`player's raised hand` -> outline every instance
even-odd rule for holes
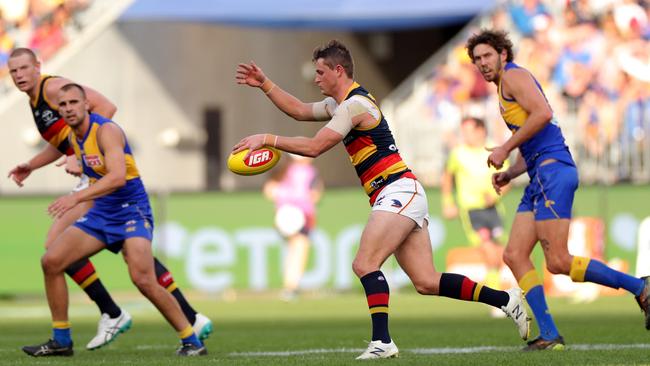
[[[236,75],[236,82],[239,84],[243,84],[248,85],[252,87],[259,87],[266,81],[266,77],[262,70],[252,61],[249,63],[242,63],[238,64]]]
[[[31,166],[27,163],[22,163],[13,168],[9,173],[8,177],[12,179],[19,187],[23,187],[23,181],[31,174],[32,170]]]
[[[492,184],[494,189],[497,194],[501,194],[501,188],[506,185],[510,182],[511,178],[508,172],[506,171],[502,171],[504,172],[497,172],[492,175]]]

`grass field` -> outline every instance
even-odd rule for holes
[[[107,347],[91,352],[84,349],[85,344],[94,334],[97,318],[94,307],[83,297],[74,295],[71,302],[71,317],[76,355],[72,358],[48,358],[34,359],[23,354],[19,347],[28,344],[40,343],[50,336],[50,323],[45,298],[20,298],[10,302],[0,302],[0,365],[90,364],[97,365],[169,365],[202,364],[237,365],[345,365],[360,364],[353,359],[365,348],[370,332],[365,299],[361,293],[336,294],[314,291],[291,303],[282,302],[273,294],[230,293],[228,297],[210,298],[197,294],[190,294],[196,307],[212,318],[215,324],[215,334],[206,342],[210,355],[196,359],[180,359],[174,355],[177,340],[173,331],[142,297],[127,293],[117,294],[118,301],[135,317],[132,329]],[[631,296],[602,298],[593,303],[583,305],[571,304],[563,299],[550,299],[549,303],[559,327],[569,346],[566,351],[525,353],[518,350],[524,344],[518,337],[510,319],[493,319],[489,317],[489,309],[484,305],[416,295],[412,290],[405,290],[391,295],[391,335],[400,348],[400,358],[375,362],[382,364],[407,365],[595,365],[649,364],[650,334],[642,327],[642,316]]]
[[[4,235],[0,250],[0,365],[49,365],[53,364],[150,365],[214,364],[227,365],[336,365],[359,364],[353,359],[364,350],[370,337],[370,323],[365,299],[359,287],[348,293],[339,294],[327,289],[308,293],[298,301],[290,303],[281,302],[274,293],[253,293],[237,290],[214,295],[191,292],[183,272],[184,262],[170,258],[166,262],[196,308],[211,317],[215,323],[215,333],[207,342],[210,356],[198,359],[180,359],[173,354],[178,344],[174,332],[142,297],[134,293],[121,259],[107,253],[100,254],[96,260],[102,279],[119,303],[134,316],[134,327],[108,347],[92,352],[83,349],[96,330],[97,310],[72,283],[71,311],[76,354],[72,359],[32,359],[23,354],[19,347],[45,341],[50,335],[50,322],[38,260],[43,251],[40,244],[50,222],[43,212],[52,197],[4,197],[0,202],[0,230]],[[518,351],[524,344],[518,337],[514,326],[509,319],[491,319],[487,306],[444,299],[418,296],[408,287],[391,295],[391,334],[400,348],[400,359],[378,361],[382,364],[409,365],[593,365],[650,364],[650,333],[642,327],[642,317],[632,296],[603,298],[586,305],[571,304],[565,299],[548,299],[558,325],[569,346],[566,351],[525,354]],[[190,230],[210,225],[218,225],[230,231],[246,225],[269,226],[271,207],[256,191],[233,194],[172,195],[167,203],[168,219],[183,223]],[[612,188],[588,187],[580,190],[576,200],[576,216],[602,216],[607,223],[615,214],[628,213],[640,220],[648,214],[647,205],[639,204],[650,193],[650,187],[621,186]],[[326,231],[336,232],[347,225],[364,223],[367,217],[367,203],[358,189],[330,190],[320,207],[321,225]],[[436,265],[442,270],[445,250],[461,244],[464,239],[458,221],[446,223],[447,231],[443,246],[436,253]],[[619,256],[633,263],[634,252],[617,246],[607,234],[607,257]],[[519,189],[505,197],[509,224],[520,194]],[[437,190],[428,191],[432,215],[439,214],[440,199]],[[237,279],[243,277],[241,270],[233,271]]]

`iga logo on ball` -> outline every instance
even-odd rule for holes
[[[280,151],[271,147],[264,147],[254,151],[245,161],[244,158],[248,152],[248,150],[244,150],[236,154],[231,154],[228,159],[227,164],[229,169],[233,172],[240,175],[256,175],[267,171],[277,164],[281,155]]]

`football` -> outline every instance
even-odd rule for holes
[[[263,147],[253,152],[244,162],[244,158],[248,152],[248,149],[239,152],[235,154],[230,154],[227,161],[227,166],[233,173],[241,175],[254,175],[264,173],[276,165],[281,156],[281,151],[271,147]]]

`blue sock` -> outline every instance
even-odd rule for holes
[[[558,337],[559,333],[549,312],[545,299],[543,288],[540,284],[528,290],[525,295],[527,301],[535,316],[540,332],[540,338],[547,340],[551,340]]]
[[[72,344],[71,333],[71,329],[69,328],[53,328],[53,338],[59,345],[64,346],[68,346]]]
[[[192,344],[198,347],[199,347],[203,346],[202,342],[199,340],[195,333],[192,333],[191,335],[185,338],[182,338],[181,341],[184,344]]]
[[[617,289],[621,287],[637,296],[640,295],[644,287],[644,281],[640,279],[615,270],[607,266],[603,263],[592,259],[589,263],[586,270],[584,278],[585,281],[596,283],[612,288]]]

